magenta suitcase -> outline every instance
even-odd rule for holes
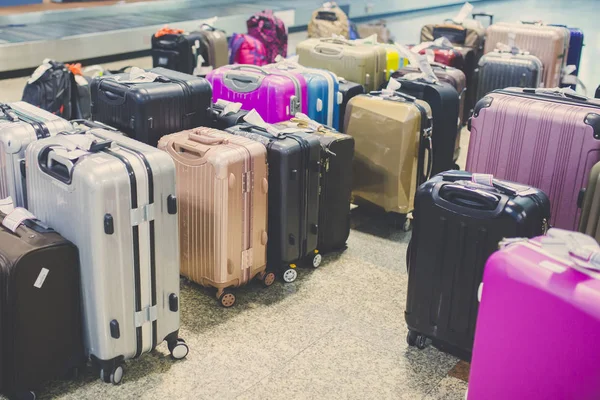
[[[551,203],[551,225],[564,229],[577,230],[579,215],[577,204],[579,192],[585,185],[592,166],[600,160],[600,101],[555,89],[535,89],[510,88],[491,92],[477,103],[469,123],[471,132],[466,167],[466,171],[492,174],[499,179],[516,182],[541,189],[549,196]]]
[[[248,110],[255,109],[266,123],[275,123],[289,120],[298,112],[306,113],[308,108],[307,103],[307,82],[300,72],[267,70],[257,66],[241,65],[220,67],[210,72],[206,78],[211,84],[213,88],[213,103],[220,99],[243,104],[241,109]]]
[[[467,400],[531,400],[535,399],[600,400],[600,273],[588,268],[594,265],[593,259],[588,262],[588,256],[592,254],[600,263],[600,250],[594,239],[583,234],[551,228],[547,236],[526,240],[510,239],[495,253],[487,261],[480,291],[481,295],[469,381]]]

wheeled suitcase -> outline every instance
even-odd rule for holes
[[[550,229],[547,236],[526,240],[509,240],[487,260],[481,291],[479,311],[469,379],[468,400],[488,399],[493,400],[516,399],[567,399],[592,400],[600,398],[600,373],[597,363],[600,358],[600,348],[597,344],[597,336],[600,329],[600,276],[598,272],[597,255],[600,250],[591,238],[558,229]]]
[[[483,53],[484,45],[486,41],[486,31],[481,23],[474,19],[467,19],[462,23],[457,23],[451,20],[447,20],[441,24],[429,24],[422,27],[420,41],[423,42],[430,42],[445,36],[453,45],[472,49],[475,54],[475,63]],[[490,19],[490,24],[493,19],[492,14],[479,13],[473,16],[484,16]]]
[[[418,186],[427,179],[431,170],[431,142],[432,110],[426,102],[400,92],[390,92],[384,91],[354,97],[349,102],[344,125],[344,132],[355,138],[355,154],[352,171],[353,181],[352,195],[356,204],[366,203],[373,204],[388,212],[405,215],[412,211],[415,191]]]
[[[344,122],[346,109],[349,101],[354,97],[361,94],[365,94],[364,87],[360,84],[355,82],[351,82],[343,78],[338,77],[339,85],[339,91],[341,95],[342,100],[340,105],[339,118],[339,125],[340,131],[344,132]]]
[[[153,35],[151,39],[151,50],[154,68],[161,67],[187,74],[195,75],[198,68],[202,66],[204,58],[208,51],[208,45],[203,34],[197,31],[187,33],[180,30],[173,30],[163,28]]]
[[[319,229],[317,247],[320,252],[325,252],[344,248],[350,233],[350,202],[352,186],[352,163],[354,155],[354,140],[352,136],[340,133],[313,121],[304,115],[298,115],[287,123],[280,124],[286,127],[293,127],[307,130],[311,134],[317,135],[322,146],[320,163],[321,167],[319,198]]]
[[[491,92],[477,103],[470,126],[471,133],[466,166],[467,171],[492,174],[497,178],[513,181],[539,188],[549,196],[552,206],[552,225],[561,228],[576,230],[578,222],[577,198],[580,190],[586,183],[592,166],[600,160],[600,102],[574,94],[569,90],[507,88]]]
[[[159,142],[159,148],[167,152],[175,162],[178,186],[177,191],[181,264],[180,274],[199,284],[217,289],[217,298],[223,307],[232,307],[236,300],[232,288],[242,286],[256,276],[268,287],[275,281],[275,273],[266,271],[267,218],[267,194],[268,190],[266,150],[262,144],[249,139],[209,128],[198,128],[165,136]]]
[[[502,22],[489,26],[486,32],[487,37],[485,48],[485,53],[493,52],[496,47],[497,43],[501,43],[515,46],[539,58],[543,65],[542,86],[549,88],[558,87],[561,81],[561,73],[566,60],[570,34],[566,28],[522,23],[508,23]],[[512,39],[508,38],[510,34]]]
[[[385,81],[385,77],[387,61],[387,52],[385,47],[365,44],[356,44],[351,41],[342,40],[337,38],[325,38],[323,39],[308,39],[299,43],[296,49],[300,64],[308,67],[326,69],[350,81],[362,84],[366,91],[377,90]]]
[[[332,72],[320,69],[304,67],[296,63],[285,60],[278,63],[268,65],[264,68],[271,70],[296,72],[303,75],[307,84],[307,116],[319,123],[327,125],[337,129],[339,128],[339,105],[342,101],[342,97],[339,93],[339,86],[338,77]]]
[[[427,55],[428,52],[433,53],[433,60],[429,61],[438,63],[463,70],[464,68],[465,60],[463,54],[458,50],[453,47],[430,45],[431,42],[423,43],[415,46],[409,45],[407,47],[417,54]]]
[[[476,74],[476,100],[480,99],[490,92],[496,89],[503,89],[509,87],[535,88],[540,87],[543,68],[542,62],[537,57],[527,53],[521,52],[508,52],[497,50],[486,54],[479,60],[479,64]]]
[[[79,261],[77,248],[54,231],[43,225],[24,209],[17,208],[6,214],[0,211],[0,220],[3,224],[0,228],[0,282],[2,289],[0,300],[0,322],[2,326],[0,333],[0,391],[12,398],[35,398],[34,391],[47,381],[67,377],[86,365],[82,337],[80,301]]]
[[[269,243],[267,247],[267,270],[279,272],[285,282],[292,282],[297,278],[296,262],[305,259],[316,268],[321,264],[321,256],[316,248],[319,230],[319,185],[321,145],[317,136],[297,133],[280,133],[267,125],[263,126],[247,124],[243,124],[227,129],[227,132],[252,139],[261,143],[267,147],[267,157],[269,169],[268,224]]]
[[[289,71],[276,71],[262,67],[246,65],[236,65],[218,68],[207,75],[207,79],[213,87],[213,101],[215,102],[220,99],[228,101],[241,103],[243,109],[250,110],[255,109],[266,122],[275,123],[288,120],[298,112],[306,112],[308,107],[307,85],[306,80],[300,73]]]
[[[11,197],[15,205],[19,207],[27,207],[25,176],[25,150],[28,144],[36,140],[65,131],[71,130],[73,126],[66,120],[25,102],[21,101],[7,104],[0,103],[0,198]]]
[[[586,187],[580,190],[578,201],[578,206],[581,210],[578,230],[581,232],[593,237],[600,243],[600,197],[599,199],[600,187],[598,181],[600,177],[600,162],[594,165],[591,170],[589,176]]]
[[[118,74],[94,79],[92,83],[92,118],[114,127],[137,140],[156,147],[160,136],[207,124],[207,111],[211,105],[211,86],[206,79],[162,68],[153,68],[146,72],[133,68],[131,73]]]
[[[411,80],[403,78],[396,79],[401,85],[398,90],[404,93],[415,97],[428,103],[431,108],[433,119],[433,123],[431,135],[433,149],[432,154],[433,161],[431,174],[435,174],[452,169],[459,169],[454,161],[460,101],[458,92],[451,85],[444,82],[439,82],[431,83],[421,79]]]
[[[539,190],[510,182],[500,181],[489,175],[479,175],[461,171],[451,171],[434,177],[419,188],[415,197],[413,233],[407,254],[409,279],[405,317],[409,328],[408,344],[423,348],[428,338],[437,346],[464,359],[470,359],[474,337],[477,314],[477,290],[481,280],[486,259],[496,250],[500,239],[514,237],[533,237],[544,233],[550,216],[550,203],[546,195]]]
[[[32,212],[79,248],[84,326],[84,341],[86,353],[99,368],[101,380],[118,384],[123,374],[122,362],[151,351],[165,340],[174,359],[179,359],[187,356],[187,345],[178,337],[179,325],[179,255],[174,164],[169,154],[110,130],[79,125],[77,134],[55,136],[34,142],[28,146],[26,153],[29,205]]]
[[[203,70],[199,71],[204,75],[205,70],[207,74],[211,70],[228,64],[228,46],[227,35],[225,31],[213,27],[207,24],[202,24],[200,28],[199,33],[203,35],[206,43],[206,54],[202,54],[205,62],[202,65]]]
[[[555,26],[568,29],[570,34],[569,45],[567,55],[566,66],[574,66],[574,71],[571,73],[572,77],[563,76],[563,80],[561,84],[562,87],[571,87],[572,89],[576,89],[577,83],[577,77],[579,74],[579,70],[582,52],[584,44],[584,34],[579,28],[570,28],[564,25],[554,24],[550,24],[550,26]]]

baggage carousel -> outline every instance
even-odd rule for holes
[[[67,9],[58,11],[38,12],[0,16],[0,75],[20,75],[41,63],[44,58],[52,58],[63,61],[94,60],[105,58],[127,58],[149,53],[151,35],[166,24],[187,30],[194,30],[202,23],[212,19],[215,26],[224,30],[229,34],[245,30],[245,22],[249,15],[267,8],[273,9],[278,16],[283,19],[292,32],[305,29],[312,12],[322,1],[259,0],[255,2],[227,0],[168,0],[162,1]],[[403,0],[350,0],[339,3],[350,8],[350,17],[356,22],[385,17],[420,10],[457,5],[463,2],[455,0],[422,0],[418,2],[410,2]]]

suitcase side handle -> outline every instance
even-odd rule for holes
[[[237,73],[233,72],[229,72],[224,75],[223,80],[223,84],[227,87],[233,89],[238,92],[243,93],[254,91],[260,87],[264,76],[253,76],[249,74]],[[264,74],[267,75],[268,73]]]
[[[210,147],[206,147],[188,143],[183,141],[183,143],[179,142],[173,141],[171,147],[174,152],[169,152],[181,158],[181,155],[186,154],[194,155],[200,158],[202,158],[210,151]]]
[[[342,49],[336,48],[332,48],[330,47],[317,45],[313,50],[316,53],[326,56],[337,56],[341,55],[342,51]],[[341,42],[333,42],[340,44],[345,44],[344,43],[340,41]]]
[[[66,184],[71,184],[74,166],[74,162],[67,158],[57,154],[51,146],[48,146],[39,153],[38,159],[38,163],[41,170],[52,177]]]

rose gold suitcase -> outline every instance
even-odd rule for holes
[[[230,307],[235,303],[235,296],[230,288],[241,286],[257,276],[269,287],[274,281],[276,276],[266,270],[267,216],[267,194],[268,190],[266,148],[260,143],[249,139],[208,128],[198,128],[165,136],[160,139],[158,147],[171,155],[176,165],[177,190],[180,240],[181,274],[198,284],[217,288],[217,297],[223,306]]]

